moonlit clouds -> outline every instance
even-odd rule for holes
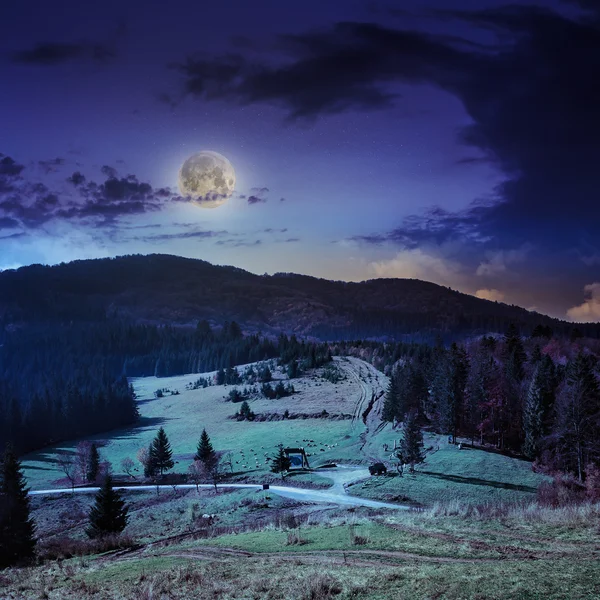
[[[496,289],[480,289],[475,292],[475,296],[479,298],[492,301],[503,302],[505,298],[505,294],[500,291]]]
[[[585,299],[583,303],[577,306],[572,307],[567,311],[567,315],[572,321],[579,322],[589,322],[600,321],[600,282],[595,282],[585,286],[584,291]]]

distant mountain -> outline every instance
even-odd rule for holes
[[[235,267],[213,265],[205,261],[167,255],[125,256],[112,259],[81,260],[55,266],[34,265],[0,273],[0,322],[4,327],[46,322],[99,321],[116,316],[142,323],[194,325],[203,318],[217,325],[234,320],[245,330],[276,334],[282,332],[323,339],[384,338],[425,340],[440,336],[446,340],[490,332],[504,332],[510,323],[516,323],[524,334],[530,333],[536,325],[550,326],[558,335],[570,335],[575,325],[514,306],[484,300],[431,283],[412,279],[378,279],[355,283],[328,280],[290,273],[256,275]],[[600,338],[600,324],[577,325],[586,337]]]

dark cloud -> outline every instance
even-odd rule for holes
[[[58,171],[60,167],[62,167],[66,162],[64,158],[57,157],[53,159],[47,160],[42,160],[38,161],[39,166],[43,169],[46,174]]]
[[[176,240],[195,239],[207,239],[229,234],[224,230],[219,231],[205,230],[197,230],[195,231],[188,231],[160,234],[136,237],[132,239],[148,242],[163,242]]]
[[[112,167],[103,167],[102,171],[106,179],[100,183],[89,181],[79,172],[75,172],[66,180],[74,186],[74,195],[54,192],[42,183],[29,181],[24,175],[24,167],[8,156],[2,155],[0,162],[0,230],[18,228],[35,229],[55,220],[78,222],[99,227],[114,227],[119,218],[157,211],[172,203],[188,201],[165,188],[154,189],[149,183],[139,181],[134,175],[119,178]]]
[[[115,50],[103,44],[83,42],[77,43],[62,43],[44,42],[36,44],[33,48],[16,53],[12,57],[14,62],[24,64],[44,66],[53,66],[76,60],[91,60],[97,62],[105,62],[115,57]]]
[[[116,178],[118,173],[116,169],[110,166],[106,165],[105,165],[101,167],[101,173],[106,176],[110,178]]]
[[[600,168],[600,86],[597,81],[600,70],[600,29],[597,11],[581,18],[566,16],[542,7],[516,4],[507,7],[471,12],[444,12],[444,19],[457,19],[473,28],[486,28],[487,46],[451,36],[396,29],[365,23],[340,23],[327,31],[284,37],[286,54],[265,63],[236,54],[213,60],[191,58],[180,67],[186,93],[205,99],[223,99],[245,104],[265,102],[281,106],[291,119],[308,118],[347,110],[387,108],[401,101],[392,87],[399,83],[433,85],[459,98],[473,123],[460,131],[460,140],[482,158],[462,160],[462,164],[491,160],[506,177],[490,197],[458,213],[436,208],[398,224],[397,229],[361,238],[370,243],[392,242],[407,249],[426,244],[461,243],[464,255],[473,256],[473,244],[480,250],[518,248],[529,242],[546,256],[577,248],[584,239],[594,240],[600,227]],[[579,1],[578,6],[596,11],[599,3]]]
[[[265,203],[268,199],[259,197],[259,196],[252,195],[247,198],[247,200],[248,204],[253,205],[253,204],[264,203]]]
[[[85,176],[81,174],[81,173],[77,171],[72,174],[67,180],[68,182],[73,184],[74,186],[78,186],[84,183],[86,180]]]
[[[249,205],[253,205],[267,202],[267,193],[269,192],[269,188],[265,187],[254,187],[250,189],[251,195],[247,197],[247,201]]]
[[[15,160],[8,156],[0,155],[2,157],[0,160],[0,177],[4,176],[9,177],[17,176],[21,173],[24,168],[24,165],[18,164]]]

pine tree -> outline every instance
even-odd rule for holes
[[[173,468],[174,462],[172,459],[172,450],[167,436],[162,426],[158,432],[150,447],[150,461],[155,470],[159,470],[161,477],[166,470]]]
[[[241,405],[239,413],[240,420],[254,421],[255,415],[251,409],[247,401],[244,400]]]
[[[126,527],[128,520],[128,507],[118,491],[113,489],[111,476],[107,475],[101,487],[96,496],[94,506],[90,509],[89,520],[90,524],[86,531],[88,537],[92,538],[101,537],[108,534],[115,533],[120,533]]]
[[[522,341],[518,331],[515,325],[511,323],[504,337],[505,347],[505,368],[509,379],[519,382],[524,378],[524,364],[526,360],[526,355]]]
[[[540,368],[535,370],[525,401],[523,412],[523,425],[525,436],[523,447],[523,452],[528,458],[533,459],[539,455],[541,438],[543,434],[543,384],[540,377]]]
[[[405,462],[410,464],[410,472],[414,472],[414,465],[423,462],[424,458],[423,449],[423,436],[418,421],[417,411],[412,410],[406,416],[403,425],[403,437],[400,443],[400,451]]]
[[[567,383],[557,404],[557,414],[556,433],[559,438],[559,452],[565,469],[575,471],[580,481],[584,479],[586,465],[600,461],[600,451],[596,426],[600,413],[600,385],[595,375],[593,360],[590,356],[581,352],[569,364],[567,368]]]
[[[283,481],[285,472],[289,470],[291,466],[291,462],[289,458],[285,452],[282,444],[279,444],[278,451],[275,457],[273,458],[271,468],[271,472],[276,473],[280,473]]]
[[[399,392],[400,392],[397,373],[395,370],[390,376],[390,380],[385,397],[382,416],[383,420],[393,422],[398,415]]]
[[[88,482],[95,482],[98,477],[100,468],[100,456],[96,444],[92,443],[90,450],[88,470],[86,476]]]
[[[199,442],[198,441],[197,451],[194,457],[194,460],[199,460],[206,466],[212,463],[216,457],[216,454],[213,447],[209,437],[205,429],[203,429]]]
[[[7,447],[1,464],[0,475],[0,569],[33,557],[36,542],[34,537],[35,527],[34,523],[30,516],[30,509],[28,493],[22,472],[20,463],[11,447]]]

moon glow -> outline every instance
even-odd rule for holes
[[[180,193],[193,199],[194,203],[203,208],[215,208],[225,203],[234,191],[236,179],[233,167],[227,158],[217,152],[209,151],[202,151],[191,156],[184,162],[179,171],[178,182]]]

